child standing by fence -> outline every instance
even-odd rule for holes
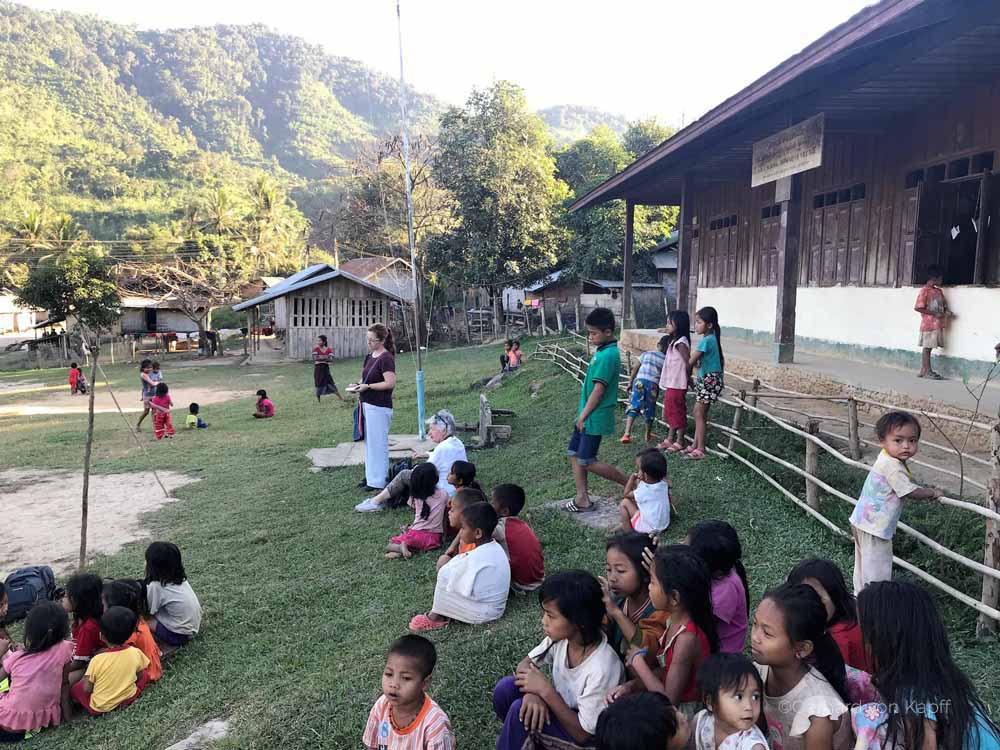
[[[158,441],[165,436],[169,438],[173,437],[175,433],[171,418],[170,411],[172,400],[168,394],[169,389],[166,383],[161,382],[156,385],[156,394],[150,401],[150,405],[154,412],[154,435]]]
[[[667,334],[668,342],[665,352],[665,359],[659,383],[663,396],[663,418],[669,428],[668,437],[656,447],[671,453],[676,453],[685,450],[684,439],[687,423],[686,395],[690,372],[689,362],[690,354],[690,319],[687,311],[675,310],[669,314],[665,330]]]
[[[708,416],[711,405],[716,402],[723,389],[724,356],[722,351],[721,334],[717,311],[712,307],[705,307],[697,311],[695,318],[695,330],[702,337],[690,360],[690,367],[698,367],[699,376],[695,386],[696,393],[695,416],[695,434],[694,445],[681,453],[684,457],[697,460],[704,458]]]
[[[631,443],[631,429],[635,418],[641,415],[645,419],[646,425],[645,441],[650,442],[653,438],[652,427],[655,416],[657,399],[659,395],[659,384],[669,337],[665,336],[660,340],[656,351],[643,352],[632,369],[629,383],[630,399],[626,414],[624,433],[619,442],[624,444]]]
[[[885,414],[877,421],[875,431],[882,449],[864,484],[858,501],[850,517],[855,545],[855,564],[853,580],[856,595],[870,582],[892,579],[893,539],[902,509],[902,499],[925,500],[938,500],[943,494],[937,489],[922,488],[914,482],[906,461],[917,453],[921,430],[920,422],[913,415],[900,411],[893,411]]]

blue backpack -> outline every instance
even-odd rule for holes
[[[47,566],[28,566],[15,571],[6,578],[4,585],[6,590],[8,605],[8,610],[5,622],[7,623],[23,619],[29,611],[37,602],[51,600],[56,584],[52,569]]]

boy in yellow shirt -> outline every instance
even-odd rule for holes
[[[115,606],[107,609],[100,620],[101,637],[110,646],[107,650],[99,653],[91,659],[84,678],[69,688],[71,697],[92,716],[98,716],[128,706],[140,696],[147,683],[146,669],[149,665],[149,659],[138,648],[124,645],[134,632],[137,624],[136,613],[125,607]]]

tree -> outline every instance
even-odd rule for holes
[[[529,111],[522,89],[503,80],[484,90],[473,90],[464,108],[450,108],[441,118],[439,139],[440,153],[435,163],[440,184],[455,196],[459,226],[436,246],[448,266],[462,270],[461,283],[487,286],[494,301],[500,298],[497,293],[503,285],[533,280],[553,266],[564,234],[555,218],[568,189],[555,175],[555,163],[548,150],[548,137],[542,119]]]
[[[622,137],[624,146],[631,156],[630,161],[637,159],[650,151],[672,136],[675,131],[672,127],[660,124],[655,117],[642,120],[630,122]]]
[[[372,253],[403,257],[408,255],[407,220],[404,167],[401,136],[395,135],[368,145],[353,163],[351,185],[343,197],[332,226],[328,229],[319,226],[318,233],[333,234],[353,248]],[[454,230],[456,223],[454,196],[439,184],[434,172],[434,162],[439,153],[436,141],[426,136],[418,136],[410,142],[411,178],[414,214],[414,236],[418,246],[433,237]]]
[[[120,299],[110,263],[100,252],[88,247],[77,247],[69,250],[55,262],[42,264],[29,273],[24,285],[18,293],[18,301],[26,305],[46,310],[52,315],[75,319],[91,358],[91,387],[89,393],[87,435],[85,441],[79,560],[80,570],[85,567],[87,555],[87,535],[89,504],[89,483],[94,427],[94,404],[97,380],[100,334],[108,329],[121,316]]]
[[[570,239],[561,259],[563,266],[576,276],[583,278],[621,278],[625,228],[625,207],[623,201],[613,201],[573,213],[565,213],[562,220]],[[632,158],[620,138],[607,127],[598,126],[585,138],[579,140],[557,155],[558,176],[570,186],[571,196],[566,200],[567,205],[625,167]],[[636,206],[634,228],[635,280],[654,280],[655,273],[648,250],[667,235],[672,227],[674,210],[655,207]]]

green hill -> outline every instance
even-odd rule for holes
[[[626,117],[609,113],[594,107],[571,105],[558,105],[539,110],[539,114],[547,125],[555,143],[559,146],[567,145],[586,136],[598,125],[605,125],[619,135],[625,132],[628,125]]]
[[[257,26],[221,26],[145,32],[92,16],[35,10],[0,0],[0,220],[12,224],[31,207],[69,214],[97,238],[119,238],[130,226],[178,220],[192,200],[224,185],[247,186],[262,170],[279,178],[307,216],[329,206],[360,147],[373,138],[399,131],[398,81],[350,59],[326,54],[319,46]],[[621,133],[625,120],[592,108],[561,106],[540,111],[559,146],[580,138],[601,122]],[[445,105],[433,97],[410,90],[407,97],[414,132],[432,132]]]

